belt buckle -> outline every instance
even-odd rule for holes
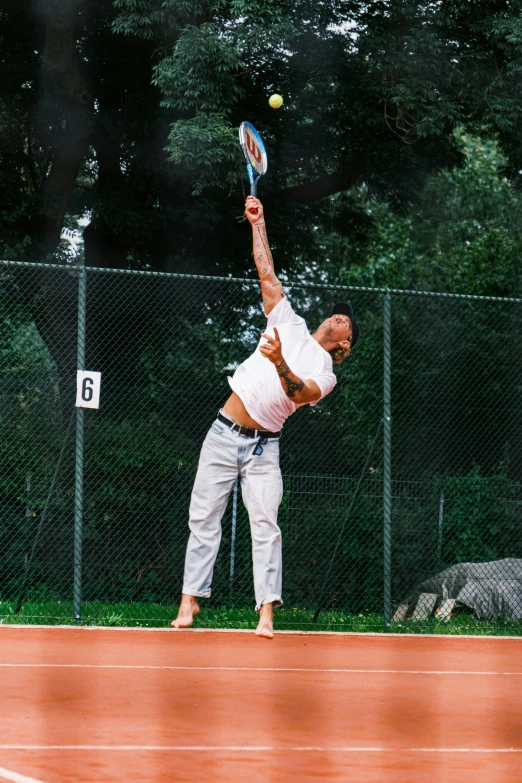
[[[237,425],[238,429],[237,428],[238,435],[242,436],[241,435],[241,430],[243,425]]]

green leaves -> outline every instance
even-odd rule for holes
[[[206,186],[229,187],[238,181],[238,167],[237,130],[233,129],[231,117],[237,114],[239,104],[244,103],[248,89],[245,77],[255,78],[253,71],[253,60],[259,60],[259,66],[276,52],[290,26],[283,19],[281,2],[260,1],[253,3],[237,0],[233,2],[208,4],[204,20],[197,24],[189,22],[180,27],[170,54],[163,57],[153,69],[153,83],[160,89],[162,97],[161,106],[182,113],[182,118],[174,121],[171,127],[167,152],[171,161],[182,165],[192,173],[193,195],[200,195]],[[181,19],[181,8],[175,11]]]
[[[153,83],[161,89],[163,97],[162,105],[169,108],[175,108],[184,111],[215,112],[225,117],[230,114],[238,100],[244,93],[236,78],[243,65],[241,58],[235,48],[223,37],[215,24],[209,23],[198,27],[190,25],[184,28],[177,41],[171,56],[166,57],[154,68]]]
[[[233,231],[246,180],[235,144],[235,130],[244,118],[258,126],[267,144],[270,166],[262,185],[272,239],[290,274],[324,263],[323,237],[335,234],[342,251],[333,261],[337,277],[347,247],[359,246],[348,263],[371,269],[368,280],[383,280],[388,274],[413,281],[420,276],[411,237],[398,249],[408,230],[393,224],[381,250],[373,247],[368,264],[360,235],[372,233],[372,219],[358,198],[339,197],[355,180],[387,226],[420,201],[429,178],[444,170],[452,171],[464,155],[453,133],[457,127],[483,139],[496,139],[505,156],[505,173],[515,181],[522,166],[521,139],[522,27],[519,2],[493,6],[487,0],[443,2],[335,0],[326,4],[307,0],[101,0],[86,4],[76,23],[73,45],[94,97],[90,142],[81,168],[64,171],[64,180],[77,183],[67,205],[66,225],[89,213],[93,221],[86,235],[86,263],[126,265],[178,270],[195,262],[200,271],[209,271],[216,262],[216,247],[231,273],[246,272],[244,237]],[[4,256],[39,259],[49,225],[41,217],[42,192],[72,126],[66,110],[47,97],[40,81],[44,28],[40,18],[22,10],[16,0],[5,0],[0,37],[8,65],[0,105],[0,231]],[[463,286],[472,279],[484,241],[500,260],[514,254],[515,243],[506,228],[481,226],[480,241],[455,266],[466,271]],[[442,248],[431,253],[437,275],[427,276],[425,285],[445,276]],[[284,95],[284,107],[276,112],[267,105],[273,91]],[[209,212],[216,218],[196,237],[192,229]],[[506,280],[494,283],[496,290],[506,290]]]
[[[360,191],[360,205],[372,220],[371,230],[356,242],[333,233],[324,238],[324,249],[328,258],[335,258],[336,265],[341,266],[341,279],[347,283],[404,288],[417,288],[483,295],[518,295],[522,290],[519,259],[522,248],[522,199],[518,190],[504,175],[506,160],[497,143],[461,133],[455,133],[455,139],[464,156],[464,165],[446,170],[429,178],[414,207],[402,216],[395,214],[390,206],[367,197],[365,189]],[[346,202],[343,198],[336,208],[341,211]]]
[[[510,483],[506,475],[501,474],[491,477],[481,475],[479,470],[475,469],[465,476],[449,478],[446,483],[447,513],[445,524],[445,545],[447,562],[478,562],[499,559],[513,544],[513,532],[517,529],[519,522],[519,502],[512,500],[519,486]]]
[[[194,176],[194,171],[201,173],[194,186],[193,195],[199,195],[205,186],[229,187],[237,181],[242,168],[242,162],[235,128],[219,114],[205,113],[200,112],[193,119],[176,121],[170,128],[168,153],[171,161],[192,170],[191,175]]]
[[[148,40],[168,37],[174,35],[187,24],[195,24],[209,19],[222,8],[226,5],[226,0],[113,0],[114,8],[119,12],[113,22],[113,29],[115,33],[137,36]]]

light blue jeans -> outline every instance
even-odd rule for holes
[[[212,425],[203,443],[191,499],[189,514],[190,535],[186,554],[183,593],[197,597],[209,598],[214,566],[221,540],[221,521],[226,508],[228,498],[239,476],[243,500],[249,515],[251,534],[256,612],[264,604],[282,605],[282,561],[281,532],[277,522],[278,509],[282,498],[282,480],[279,465],[279,442],[277,438],[267,440],[260,455],[252,454],[259,439],[241,436],[217,419]]]

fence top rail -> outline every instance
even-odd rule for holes
[[[260,282],[256,279],[227,276],[201,275],[143,270],[116,269],[99,267],[87,267],[82,265],[60,264],[6,260],[0,259],[0,267],[13,267],[51,269],[69,272],[77,272],[98,273],[127,276],[193,280],[202,280],[216,282],[238,283],[251,286],[258,286]],[[447,299],[471,301],[513,303],[522,304],[522,298],[512,297],[487,296],[468,294],[375,287],[347,285],[332,283],[299,282],[283,280],[283,285],[288,288],[301,289],[318,289],[377,294]]]

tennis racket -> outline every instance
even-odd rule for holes
[[[239,129],[239,139],[247,165],[247,169],[250,185],[250,195],[257,197],[257,187],[260,177],[266,173],[267,169],[267,157],[265,147],[261,137],[252,124],[248,122],[242,122]],[[254,208],[249,211],[253,214],[257,214],[257,209]]]

